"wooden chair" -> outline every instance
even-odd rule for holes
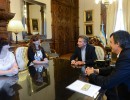
[[[88,40],[89,44],[95,45],[93,46],[98,46],[102,47],[103,50],[105,50],[105,49],[99,37],[95,36],[91,36],[93,37],[89,37],[89,42]]]

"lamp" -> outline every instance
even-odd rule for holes
[[[21,21],[19,20],[11,20],[8,25],[7,30],[10,31],[14,32],[16,36],[16,44],[18,44],[18,40],[17,35],[18,33],[24,31],[24,28]]]
[[[113,2],[117,0],[95,0],[95,3],[98,4],[100,2],[106,6],[108,6],[108,5],[113,3]]]

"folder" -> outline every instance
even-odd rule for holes
[[[66,87],[66,88],[76,92],[78,92],[93,98],[96,98],[99,93],[99,91],[101,88],[101,87],[96,85],[85,82],[84,82],[80,80],[77,80],[75,81],[71,84]]]

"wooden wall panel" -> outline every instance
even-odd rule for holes
[[[15,14],[14,13],[10,13],[10,0],[0,0],[0,37],[5,37],[9,39],[9,42],[11,40],[11,36],[10,32],[7,32],[7,25],[10,19],[11,20],[14,16]]]
[[[10,0],[0,0],[0,6],[7,12],[11,11],[10,10]]]
[[[52,39],[54,47],[55,50],[60,54],[65,54],[73,51],[75,47],[76,42],[79,34],[78,17],[79,19],[78,14],[78,0],[74,0],[74,3],[73,0],[52,0],[51,4],[52,8],[51,7],[52,17]]]

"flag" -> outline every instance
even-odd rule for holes
[[[106,46],[106,35],[104,31],[104,24],[101,24],[101,28],[100,35],[99,36],[104,47]]]

